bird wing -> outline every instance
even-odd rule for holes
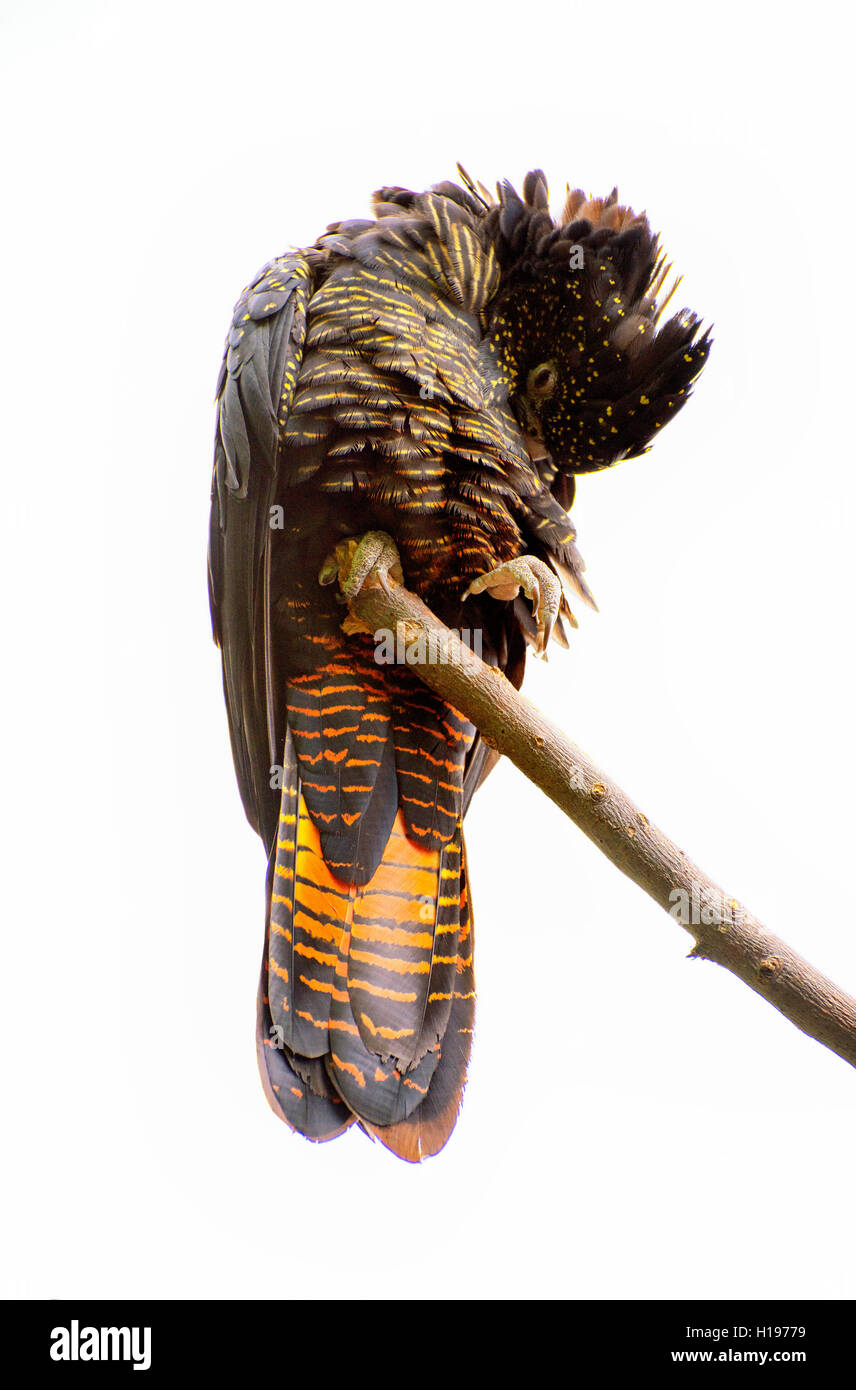
[[[268,846],[275,831],[280,793],[270,788],[269,767],[277,760],[273,701],[275,688],[267,575],[270,563],[274,497],[281,460],[280,433],[288,414],[303,353],[312,276],[306,257],[297,251],[270,261],[243,292],[235,307],[217,387],[217,417],[209,547],[209,594],[215,639],[221,648],[225,694],[235,767],[246,815]]]

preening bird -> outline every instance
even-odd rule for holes
[[[709,351],[709,336],[687,310],[661,323],[669,268],[646,219],[617,201],[569,191],[558,221],[551,217],[544,174],[528,173],[521,196],[504,182],[495,199],[460,169],[461,185],[445,181],[422,194],[391,186],[376,193],[370,218],[333,223],[312,247],[280,255],[261,270],[237,302],[219,380],[209,556],[210,606],[222,663],[233,755],[246,814],[268,851],[267,916],[257,1028],[260,1069],[268,1101],[291,1128],[316,1141],[334,1138],[355,1122],[410,1162],[438,1152],[454,1128],[464,1087],[474,1019],[473,928],[462,821],[471,797],[496,760],[471,723],[422,684],[411,667],[380,659],[374,636],[347,615],[337,578],[354,588],[378,559],[453,628],[476,635],[483,658],[521,685],[527,645],[542,653],[551,636],[566,644],[573,595],[591,603],[569,514],[577,476],[641,454],[684,403]]]

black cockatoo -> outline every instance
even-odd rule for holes
[[[314,1140],[334,1138],[354,1122],[411,1162],[438,1152],[453,1130],[464,1088],[474,1017],[473,927],[461,821],[472,795],[496,760],[467,719],[424,686],[409,666],[379,660],[375,639],[347,615],[335,576],[364,573],[381,552],[446,624],[476,636],[483,657],[520,685],[527,644],[541,652],[551,634],[565,641],[571,591],[590,601],[570,518],[576,476],[640,454],[683,404],[708,352],[709,338],[689,311],[659,324],[668,267],[646,220],[617,201],[570,191],[558,222],[549,215],[547,182],[540,170],[526,175],[522,196],[504,182],[495,200],[460,169],[463,187],[447,181],[422,194],[391,186],[374,195],[372,217],[333,224],[312,248],[285,253],[264,267],[237,301],[218,386],[208,575],[215,637],[220,646],[233,754],[245,811],[268,851],[266,935],[258,1007],[258,1057],[267,1099],[292,1128]]]

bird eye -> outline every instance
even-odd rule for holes
[[[558,380],[558,374],[555,362],[547,362],[538,365],[529,372],[527,380],[527,394],[534,397],[543,399],[553,394]]]

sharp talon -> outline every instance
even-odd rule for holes
[[[464,594],[464,598],[484,592],[501,601],[511,601],[522,591],[531,604],[537,627],[534,648],[536,655],[546,658],[546,649],[560,610],[562,599],[561,581],[547,564],[534,556],[520,556],[473,580]]]
[[[389,593],[389,577],[396,583],[403,583],[403,574],[397,549],[391,537],[386,532],[372,531],[359,538],[350,537],[340,542],[325,559],[319,572],[318,579],[320,584],[327,585],[338,579],[342,594],[347,599],[356,598],[368,578],[373,573],[384,590]]]

